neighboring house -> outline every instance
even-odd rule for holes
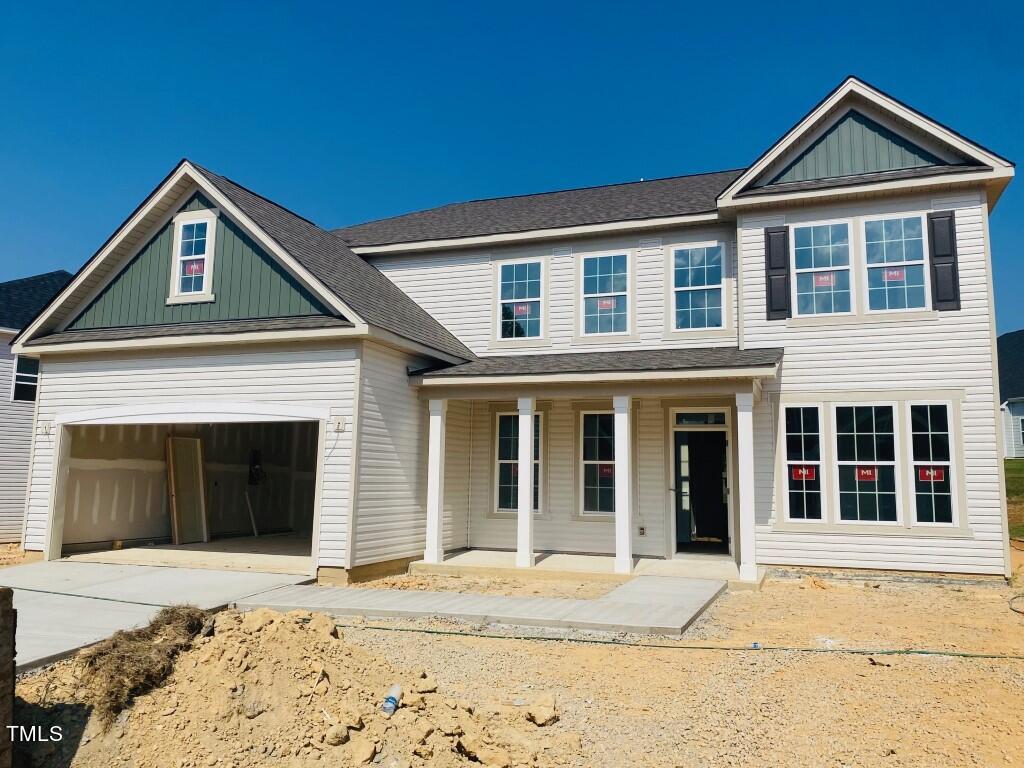
[[[20,543],[25,510],[25,493],[29,467],[32,427],[36,396],[38,360],[31,357],[15,357],[10,350],[10,341],[67,283],[72,275],[62,270],[0,283],[0,543]]]
[[[1024,329],[1004,334],[998,338],[999,387],[1003,420],[1003,431],[1006,458],[1024,458]]]
[[[25,546],[51,559],[76,550],[162,541],[227,540],[254,527],[300,538],[312,570],[323,576],[372,566],[381,570],[467,548],[512,550],[524,568],[542,551],[610,554],[619,573],[630,572],[634,556],[730,558],[742,579],[755,580],[758,565],[779,564],[1004,574],[1009,570],[993,369],[995,342],[988,216],[1015,172],[1010,162],[854,77],[847,79],[746,169],[464,203],[330,231],[188,160],[181,161],[18,338],[14,349],[42,361]],[[190,472],[167,511],[165,456]]]

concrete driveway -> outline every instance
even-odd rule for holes
[[[0,585],[14,588],[14,606],[17,610],[16,665],[19,672],[59,659],[109,636],[119,629],[127,629],[147,624],[161,607],[177,604],[190,604],[206,609],[215,609],[278,587],[310,581],[306,576],[183,568],[74,562],[61,560],[0,569]]]

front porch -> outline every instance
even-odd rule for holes
[[[504,377],[422,376],[422,396],[428,401],[429,423],[426,544],[423,561],[412,569],[439,572],[470,569],[507,570],[524,574],[587,573],[597,577],[626,577],[638,573],[724,579],[733,582],[758,583],[754,535],[754,403],[760,398],[762,378],[775,375],[777,363],[710,370],[646,370]],[[537,358],[571,358],[582,359],[584,355],[545,355]]]

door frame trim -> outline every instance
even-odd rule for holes
[[[676,478],[675,433],[680,432],[723,432],[726,436],[725,462],[728,487],[727,504],[728,551],[730,557],[735,557],[734,544],[736,539],[735,500],[735,463],[732,455],[735,444],[732,408],[725,406],[686,406],[668,408],[667,453],[670,471],[668,479],[670,483],[668,497],[669,527],[670,535],[667,542],[667,556],[670,560],[677,554],[676,491],[675,486]],[[677,413],[725,413],[725,425],[676,425],[676,417]]]

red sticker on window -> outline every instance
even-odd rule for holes
[[[922,482],[943,482],[945,478],[945,469],[941,467],[919,467],[919,480]]]
[[[517,477],[519,473],[519,469],[518,464],[511,464],[511,473],[513,477]]]
[[[816,467],[812,466],[793,466],[791,469],[791,476],[794,481],[811,481],[815,480],[816,474]]]
[[[884,269],[884,278],[886,282],[892,281],[895,282],[901,282],[905,280],[906,276],[906,270],[902,268],[896,268],[892,269]]]
[[[836,277],[835,273],[817,273],[814,277],[814,283],[815,287],[834,287],[836,283]]]
[[[531,311],[531,305],[528,303],[520,303],[514,305],[514,314],[517,316],[529,315]]]
[[[613,298],[599,298],[597,301],[597,305],[599,310],[614,310],[616,307],[616,300]]]
[[[599,465],[599,476],[603,478],[610,478],[614,476],[614,465],[607,464]]]
[[[183,269],[184,267],[184,276],[195,276],[204,274],[205,268],[205,259],[197,259],[184,262]]]
[[[865,482],[872,482],[877,481],[877,467],[856,467],[856,476],[858,481]]]

